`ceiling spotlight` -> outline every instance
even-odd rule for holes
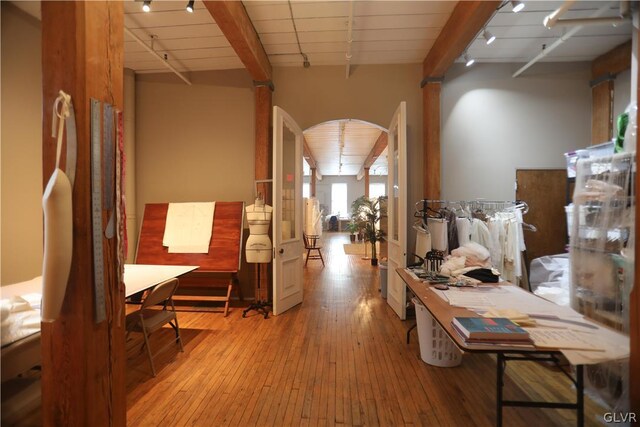
[[[475,63],[475,59],[471,57],[470,57],[468,53],[465,53],[464,55],[464,59],[466,67],[469,67]]]
[[[193,13],[194,11],[194,6],[195,0],[189,0],[187,5],[186,7],[186,11],[190,13]]]
[[[143,4],[142,9],[144,12],[150,12],[151,10],[150,3],[151,5],[151,0],[144,0]]]
[[[488,45],[494,42],[496,38],[492,33],[485,29],[483,33],[483,36],[486,41],[487,46]]]
[[[512,11],[515,13],[517,13],[524,9],[525,5],[522,1],[514,0],[511,1],[512,7]]]

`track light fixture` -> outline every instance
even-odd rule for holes
[[[492,33],[485,29],[483,33],[483,36],[486,41],[487,46],[488,45],[494,42],[496,38]]]
[[[468,53],[465,53],[463,58],[464,58],[465,63],[466,67],[469,67],[475,63],[475,59],[471,57],[470,57]]]
[[[186,7],[186,11],[190,13],[193,13],[194,11],[194,6],[195,0],[189,0],[187,5]]]
[[[142,10],[145,12],[150,12],[151,10],[150,3],[151,5],[151,0],[144,0],[143,3]]]
[[[511,0],[512,7],[512,11],[515,13],[517,13],[524,9],[525,5],[522,1],[515,0]]]

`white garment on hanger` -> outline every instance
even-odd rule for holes
[[[421,256],[419,257],[425,258],[426,254],[432,249],[431,238],[429,231],[421,227],[416,227],[417,232],[416,237],[416,247],[415,251],[416,255]]]
[[[448,250],[448,241],[447,222],[445,219],[435,218],[428,218],[427,223],[431,237],[431,241],[432,249],[440,251],[447,252]]]
[[[471,227],[470,240],[479,244],[489,249],[491,245],[491,241],[490,234],[488,228],[484,222],[476,218],[472,219]]]
[[[459,245],[462,246],[470,241],[470,235],[471,223],[468,218],[457,218],[456,221]]]

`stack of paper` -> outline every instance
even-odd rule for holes
[[[208,202],[204,203],[170,203],[168,209],[163,240],[163,246],[168,247],[168,253],[208,253],[212,234],[214,210],[215,206],[215,202]]]

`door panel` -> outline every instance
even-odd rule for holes
[[[516,174],[517,189],[516,194],[516,199],[525,201],[529,207],[529,211],[524,217],[524,221],[537,227],[537,232],[534,232],[524,229],[525,242],[529,264],[534,259],[542,256],[565,253],[565,245],[567,241],[567,228],[564,207],[567,203],[567,178],[566,169],[517,169]]]
[[[396,111],[389,126],[388,149],[388,207],[389,229],[387,238],[388,244],[388,289],[387,302],[401,319],[406,319],[406,286],[404,282],[396,272],[396,269],[406,267],[407,212],[406,171],[406,103],[402,102]]]
[[[283,110],[278,107],[274,107],[273,122],[273,178],[273,209],[274,214],[273,237],[275,254],[273,269],[273,314],[277,315],[302,302],[303,296],[303,253],[302,230],[302,131],[292,118]]]

